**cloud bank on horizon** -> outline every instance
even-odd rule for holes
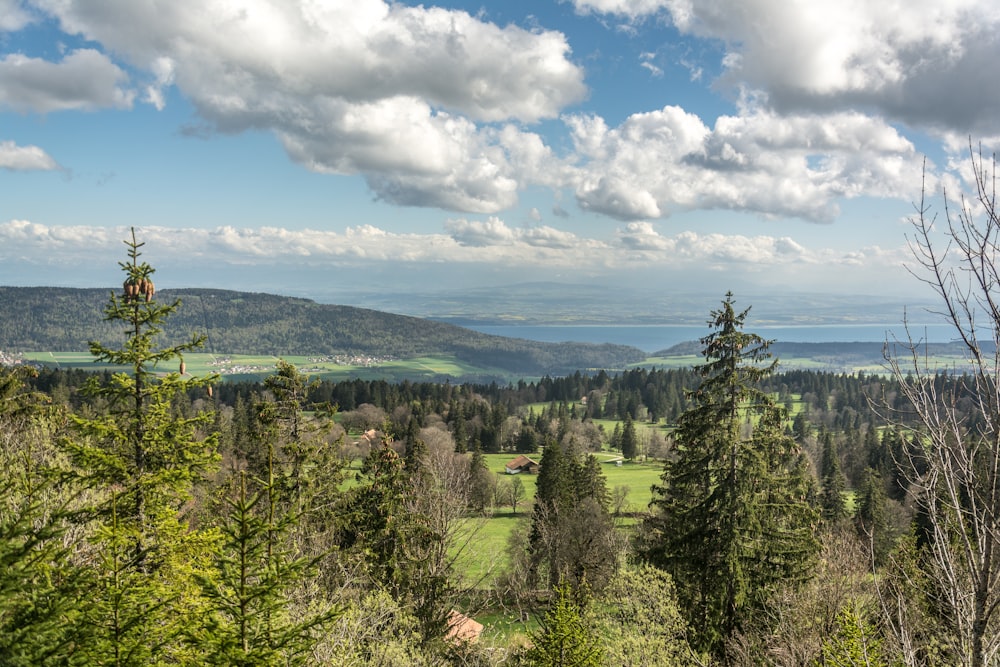
[[[0,0],[0,181],[6,202],[0,202],[0,283],[38,284],[47,269],[110,261],[113,273],[124,229],[133,222],[168,265],[188,266],[197,258],[220,268],[256,266],[259,273],[310,264],[349,269],[447,266],[494,281],[500,276],[626,276],[641,269],[664,279],[713,273],[720,283],[749,280],[772,285],[853,290],[905,279],[905,217],[920,194],[926,154],[928,189],[958,192],[965,182],[970,138],[990,150],[1000,136],[1000,91],[991,74],[1000,58],[1000,6],[990,0],[787,3],[777,0],[569,0],[535,3],[517,12],[516,3],[447,1],[432,5],[376,0],[105,0]]]

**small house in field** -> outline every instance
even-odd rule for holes
[[[451,610],[448,617],[445,639],[456,644],[476,642],[484,628],[482,624],[456,610]]]
[[[520,455],[505,465],[505,474],[512,474],[529,473],[532,474],[537,473],[539,466],[538,462],[524,455]]]

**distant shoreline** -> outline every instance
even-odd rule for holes
[[[486,324],[467,322],[458,325],[481,333],[543,342],[578,342],[599,344],[608,343],[633,346],[648,353],[656,352],[681,343],[698,340],[710,332],[707,325],[673,324],[625,324],[603,325],[575,324]],[[746,329],[769,340],[786,343],[880,343],[896,339],[905,340],[905,331],[902,323],[888,324],[802,324],[753,326],[751,322]],[[946,343],[954,340],[954,328],[943,324],[910,324],[910,331],[914,338],[931,343]]]

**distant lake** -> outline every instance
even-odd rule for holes
[[[709,333],[708,326],[672,325],[479,325],[462,324],[467,328],[488,334],[526,339],[543,342],[568,342],[611,343],[634,346],[646,352],[655,352],[683,342],[698,340]],[[905,338],[902,324],[845,324],[747,327],[749,331],[779,342],[883,342],[894,334],[901,339]],[[948,342],[954,338],[954,329],[942,324],[910,325],[914,337],[926,338],[926,342],[939,343]]]

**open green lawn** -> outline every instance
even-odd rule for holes
[[[603,468],[609,491],[619,486],[629,487],[624,512],[641,512],[646,510],[652,497],[650,488],[659,482],[660,476],[663,470],[663,463],[656,461],[648,462],[623,462],[621,466],[607,465]]]
[[[628,486],[627,504],[631,507],[625,511],[645,511],[651,498],[650,487],[658,482],[662,469],[662,463],[657,461],[643,462],[623,462],[620,467],[612,463],[621,456],[614,452],[598,452],[594,454],[598,461],[607,462],[601,467],[606,479],[609,493],[617,486]],[[516,454],[485,454],[484,458],[490,471],[497,474],[499,483],[508,483],[512,477],[504,473],[504,465],[516,457]],[[529,512],[535,495],[536,475],[522,474],[518,476],[524,485],[525,497],[518,506],[517,512],[518,516]],[[511,507],[498,507],[495,516],[501,516],[510,512]],[[529,456],[536,461],[541,461],[541,453]]]
[[[527,525],[531,515],[532,503],[526,503],[523,508],[519,506],[517,514],[512,514],[510,508],[500,508],[488,517],[472,517],[463,519],[460,526],[459,542],[464,544],[456,562],[457,568],[461,571],[463,580],[466,584],[482,588],[489,588],[493,579],[502,573],[507,564],[507,547],[510,536],[518,527]]]

